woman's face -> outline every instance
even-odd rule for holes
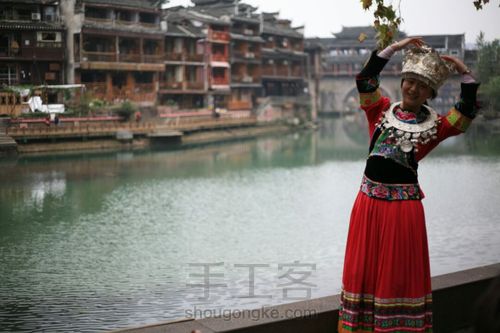
[[[402,97],[403,95],[402,104],[402,108],[406,110],[417,112],[425,101],[431,97],[433,92],[431,88],[426,84],[416,79],[411,78],[403,79],[402,88]]]

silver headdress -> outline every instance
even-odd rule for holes
[[[402,72],[403,78],[413,78],[422,81],[433,89],[436,94],[441,86],[455,69],[453,65],[444,61],[434,49],[426,45],[419,48],[411,48],[406,51],[404,56]]]

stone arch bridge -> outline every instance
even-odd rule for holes
[[[359,110],[359,100],[354,75],[325,75],[320,79],[319,90],[319,111],[323,113],[348,113]],[[460,77],[457,74],[447,81],[439,91],[437,98],[429,103],[439,112],[444,113],[455,103],[459,96],[460,90]],[[401,100],[401,92],[400,88],[401,82],[401,76],[399,74],[382,75],[380,87],[384,95],[389,97],[393,101]]]

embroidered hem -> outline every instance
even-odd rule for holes
[[[410,298],[379,298],[372,295],[351,293],[343,290],[341,296],[341,305],[339,311],[339,332],[350,332],[354,331],[369,332],[377,331],[384,332],[432,332],[432,294],[425,295],[424,297]]]
[[[423,192],[422,192],[418,183],[412,184],[391,184],[376,182],[371,180],[367,177],[363,175],[360,191],[373,198],[392,201],[399,200],[420,200],[424,198]]]

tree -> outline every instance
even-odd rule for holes
[[[483,96],[489,107],[489,111],[496,111],[500,110],[500,76],[495,76],[487,83],[481,86],[480,94]]]
[[[478,51],[478,59],[476,71],[479,79],[484,84],[488,83],[491,79],[497,76],[500,76],[500,41],[497,39],[491,42],[484,41],[484,34],[485,33],[481,32],[477,39],[476,43]]]
[[[481,32],[477,40],[478,58],[476,71],[479,81],[483,83],[480,90],[481,98],[488,106],[489,113],[500,110],[500,40],[496,39],[491,42],[486,42],[484,39],[484,33]]]
[[[365,10],[374,9],[374,27],[377,32],[376,36],[378,47],[382,49],[391,44],[395,37],[397,37],[397,33],[402,20],[401,16],[396,12],[396,8],[392,4],[388,6],[384,5],[384,0],[361,0],[362,8]],[[485,4],[489,3],[489,0],[477,0],[472,2],[477,10],[481,10]],[[364,37],[360,36],[360,41],[362,41]],[[399,2],[397,9],[399,13]]]

